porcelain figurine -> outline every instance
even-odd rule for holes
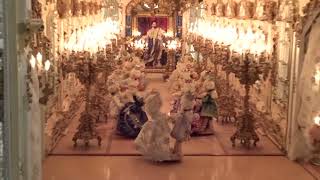
[[[124,105],[121,101],[119,95],[119,87],[115,85],[114,86],[110,86],[108,90],[111,96],[111,100],[109,105],[110,113],[110,117],[114,120],[116,120],[119,113],[119,111],[123,106]]]
[[[253,8],[252,10],[253,6],[253,3],[249,1],[245,0],[241,0],[243,1],[240,1],[238,8],[239,7],[238,13],[238,17],[243,19],[247,19],[252,17],[253,13],[252,14]]]
[[[225,16],[231,18],[232,18],[236,17],[236,13],[237,3],[232,0],[229,0],[227,4],[226,3]]]
[[[171,105],[170,115],[171,114],[179,113],[177,112],[180,110],[181,106],[181,92],[177,92],[173,94],[173,100],[170,105]]]
[[[215,85],[213,81],[206,81],[204,84],[204,88],[206,89],[206,93],[204,95],[202,99],[202,102],[200,114],[200,118],[202,119],[202,123],[201,124],[202,126],[199,132],[201,134],[208,134],[206,135],[212,134],[214,133],[213,128],[213,118],[217,118],[218,116],[218,108],[216,102],[217,94],[215,90]]]
[[[193,111],[194,115],[192,123],[192,128],[191,126],[192,132],[192,134],[195,135],[200,134],[203,126],[203,121],[200,116],[201,109],[202,105],[202,98],[200,97],[196,97],[195,102],[194,100]]]
[[[134,102],[129,102],[126,104],[124,106],[120,111],[118,118],[117,127],[117,131],[119,135],[124,136],[130,138],[136,138],[139,133],[143,125],[143,124],[147,122],[148,118],[142,107],[143,107],[144,103],[143,99],[136,96],[133,96]]]
[[[225,14],[224,15],[225,7],[224,3],[220,0],[218,0],[218,1],[215,7],[215,15],[219,17],[223,17]]]
[[[145,79],[144,75],[141,71],[137,69],[133,69],[130,74],[130,75],[132,82],[133,83],[135,84],[135,88],[140,91],[146,90],[145,89]]]
[[[186,91],[188,92],[185,92],[181,99],[181,109],[175,118],[173,130],[172,128],[171,136],[175,139],[175,144],[173,149],[173,153],[182,158],[183,154],[182,153],[182,143],[190,139],[191,131],[191,125],[193,118],[193,98],[194,98],[191,91]]]
[[[146,112],[148,116],[149,121],[144,124],[138,136],[135,140],[135,144],[136,148],[143,156],[146,159],[157,162],[172,161],[176,161],[181,160],[179,156],[175,155],[170,147],[170,136],[171,130],[168,122],[170,118],[169,116],[159,111],[161,109],[162,103],[160,95],[158,91],[153,91],[146,95],[145,101],[146,105],[145,106]]]

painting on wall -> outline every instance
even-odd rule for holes
[[[148,30],[151,29],[152,23],[155,22],[156,22],[157,26],[159,27],[166,32],[167,32],[168,28],[168,17],[164,16],[158,16],[154,17],[146,16],[141,16],[137,18],[138,26],[138,31],[141,32],[141,35],[146,35]]]

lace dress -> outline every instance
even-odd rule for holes
[[[160,113],[155,116],[156,118],[153,119],[146,122],[143,126],[138,136],[135,140],[135,144],[137,149],[146,159],[156,161],[160,161],[158,162],[172,160],[172,153],[170,149],[170,134],[171,130],[168,123],[168,119],[166,115],[162,113]]]

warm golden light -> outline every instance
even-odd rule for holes
[[[134,41],[134,44],[133,44],[135,48],[140,49],[144,49],[146,46],[145,40],[144,42],[141,38],[140,40],[138,40]]]
[[[49,60],[46,60],[45,63],[45,69],[47,72],[50,68],[51,64]]]
[[[220,45],[229,45],[232,50],[241,54],[247,52],[257,55],[259,55],[265,52],[272,53],[272,49],[269,48],[273,45],[268,44],[266,40],[266,36],[264,31],[258,28],[251,27],[251,25],[245,24],[239,24],[231,20],[225,20],[217,19],[213,21],[203,19],[201,20],[197,20],[195,23],[191,24],[188,30],[191,36],[200,36],[213,42]]]
[[[106,21],[86,28],[77,32],[72,33],[67,42],[67,43],[64,44],[64,48],[67,50],[79,52],[80,51],[87,51],[91,53],[95,53],[99,51],[100,49],[104,49],[109,44],[111,44],[112,40],[117,39],[117,36],[120,32],[120,26],[118,21],[110,20],[112,19],[107,19]]]
[[[132,35],[137,37],[140,36],[141,36],[141,32],[137,31],[133,31]]]
[[[175,50],[180,46],[180,42],[179,42],[176,40],[171,40],[173,41],[168,41],[167,46],[167,48],[171,50]]]
[[[316,84],[319,85],[320,83],[320,70],[318,69],[317,69],[314,77],[315,79]]]
[[[320,126],[320,116],[316,116],[315,118],[314,116],[314,123],[319,126]]]
[[[39,51],[36,56],[37,61],[38,65],[38,66],[42,66],[42,55]]]
[[[173,37],[174,36],[173,31],[169,31],[167,32],[166,33],[165,31],[164,36],[169,37]]]
[[[34,56],[32,54],[30,60],[31,61],[29,61],[32,68],[35,68],[36,64],[36,60]]]

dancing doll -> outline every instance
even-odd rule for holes
[[[139,97],[135,96],[133,96],[133,101],[135,102],[129,102],[124,105],[124,106],[120,111],[118,118],[117,127],[117,131],[119,135],[130,138],[136,138],[138,135],[143,125],[147,122],[148,118],[146,114],[143,109],[144,103],[143,99]]]
[[[117,123],[117,118],[119,114],[120,109],[124,106],[123,102],[121,102],[119,91],[119,87],[116,85],[112,85],[114,86],[109,86],[108,90],[110,94],[111,98],[110,98],[111,100],[109,104],[109,117],[110,117],[112,121],[113,128],[114,130]]]
[[[177,92],[173,94],[173,99],[170,105],[171,105],[170,115],[171,114],[179,113],[178,112],[181,106],[181,92]]]
[[[200,131],[199,129],[199,134],[203,135],[207,135],[214,134],[213,125],[213,118],[217,118],[218,116],[218,108],[216,102],[217,94],[215,90],[215,85],[213,81],[207,81],[204,83],[204,87],[206,91],[203,95],[201,109],[200,113],[200,117],[202,121]]]
[[[164,113],[160,112],[162,104],[161,98],[159,92],[153,90],[153,91],[148,94],[145,99],[145,106],[146,112],[148,116],[149,121],[144,124],[138,136],[135,140],[135,144],[136,148],[146,159],[151,160],[156,162],[171,161],[176,161],[180,159],[172,151],[170,147],[170,136],[171,130],[169,125],[169,121],[170,117]]]
[[[171,135],[175,140],[174,148],[173,149],[173,153],[181,159],[183,157],[182,150],[182,143],[190,139],[191,129],[191,125],[193,118],[193,101],[194,97],[190,91],[186,91],[188,92],[184,92],[183,96],[181,98],[181,109],[178,113],[176,117],[175,116],[174,126],[172,130]]]

